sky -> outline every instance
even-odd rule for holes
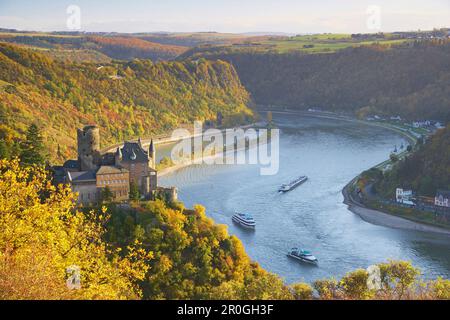
[[[23,30],[46,31],[72,31],[76,29],[93,32],[191,32],[210,31],[236,33],[263,32],[279,32],[295,34],[314,33],[361,33],[422,30],[444,27],[450,27],[450,0],[293,0],[128,0],[124,1],[112,0],[0,0],[0,27]]]

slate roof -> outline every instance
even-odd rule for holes
[[[64,163],[63,167],[66,169],[79,169],[80,165],[79,167],[79,161],[77,160],[68,160]]]
[[[124,146],[121,150],[122,154],[122,161],[125,162],[148,162],[148,156],[147,152],[143,149],[139,143],[135,142],[125,142]]]
[[[73,182],[83,182],[96,181],[96,175],[95,171],[80,171],[78,172],[69,172],[67,173],[70,181]]]
[[[97,172],[97,175],[108,174],[113,174],[124,173],[129,172],[129,171],[123,168],[118,167],[114,166],[101,166]]]
[[[114,166],[115,164],[115,154],[113,153],[106,153],[102,155],[101,164],[101,165],[110,166]]]
[[[438,190],[436,196],[437,197],[441,196],[441,195],[445,198],[450,199],[450,191],[444,190]]]

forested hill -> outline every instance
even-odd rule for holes
[[[312,108],[320,108],[326,110],[352,112],[362,115],[373,114],[400,115],[409,119],[423,119],[450,120],[450,42],[420,42],[394,47],[377,46],[350,48],[333,53],[315,54],[288,53],[284,54],[263,52],[255,50],[234,50],[206,48],[202,51],[194,50],[190,52],[191,57],[203,56],[212,59],[222,59],[232,63],[238,72],[242,82],[258,104],[269,104],[303,109]]]
[[[96,124],[100,126],[103,146],[130,138],[164,132],[183,123],[191,123],[196,119],[215,119],[218,110],[222,113],[225,121],[240,122],[252,119],[253,112],[247,107],[250,102],[249,95],[241,84],[233,67],[228,63],[219,61],[213,62],[202,60],[194,62],[169,62],[153,63],[148,60],[137,60],[99,65],[90,63],[78,64],[64,63],[34,51],[0,43],[0,135],[3,141],[12,142],[23,135],[29,125],[35,122],[41,127],[46,143],[53,160],[61,160],[75,155],[76,128],[89,124]],[[60,150],[56,152],[59,144]]]
[[[416,152],[395,166],[394,169],[384,176],[382,180],[377,184],[376,189],[383,194],[392,197],[397,187],[411,188],[419,194],[422,195],[434,197],[438,189],[450,190],[450,125],[445,129],[440,130]]]
[[[131,60],[135,58],[144,59],[150,59],[154,61],[165,60],[171,60],[187,50],[187,47],[175,45],[168,45],[149,41],[131,36],[115,36],[93,35],[87,36],[83,34],[75,35],[42,34],[28,33],[20,34],[18,33],[0,33],[0,42],[12,43],[21,45],[40,50],[47,54],[53,55],[63,60],[76,60],[80,59],[72,53],[84,54],[84,60],[105,61],[105,56],[98,56],[103,53],[108,58],[126,60]],[[90,52],[90,56],[86,56],[86,52]]]

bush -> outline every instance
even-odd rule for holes
[[[293,293],[293,295],[296,300],[311,300],[313,297],[313,289],[309,284],[303,283],[296,283],[298,284],[294,284],[291,286],[291,290]]]

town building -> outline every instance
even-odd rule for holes
[[[413,191],[411,190],[405,190],[401,188],[397,188],[396,191],[396,202],[399,203],[413,206],[414,205],[413,198]]]
[[[450,191],[438,190],[435,197],[435,204],[436,206],[450,208]]]
[[[103,154],[100,150],[100,135],[99,128],[95,126],[88,126],[77,130],[77,142],[78,160],[67,160],[63,166],[53,167],[56,183],[66,183],[70,185],[73,191],[79,193],[78,204],[93,204],[102,200],[102,192],[106,187],[110,190],[114,201],[125,201],[129,199],[130,188],[134,183],[138,188],[141,196],[146,199],[152,199],[157,195],[162,196],[171,201],[177,200],[177,188],[158,188],[156,164],[156,150],[152,139],[147,151],[143,146],[140,138],[135,142],[131,141],[125,142],[123,146],[117,148],[115,152]]]

